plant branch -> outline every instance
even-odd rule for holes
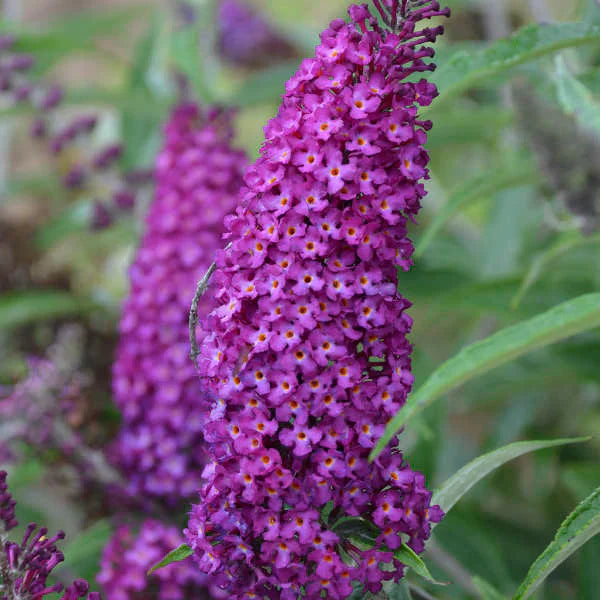
[[[197,370],[198,369],[197,358],[200,352],[198,346],[196,336],[196,329],[198,322],[198,304],[200,299],[208,289],[210,279],[216,269],[216,264],[214,261],[210,266],[205,274],[200,280],[197,285],[196,291],[190,308],[188,325],[189,325],[190,356]]]

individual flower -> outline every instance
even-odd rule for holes
[[[7,487],[7,473],[0,470],[0,600],[41,600],[50,594],[63,592],[59,600],[75,600],[83,597],[89,600],[101,600],[100,594],[94,591],[88,594],[89,586],[85,580],[77,579],[63,591],[63,585],[59,583],[50,585],[47,580],[54,568],[65,559],[56,544],[65,537],[63,531],[49,537],[46,528],[38,528],[34,522],[27,526],[22,541],[19,543],[9,540],[9,533],[17,524],[14,511],[15,503]]]
[[[119,526],[103,551],[100,571],[96,579],[110,600],[147,600],[152,597],[161,600],[202,600],[220,596],[211,596],[207,586],[207,577],[196,568],[191,558],[159,569],[149,576],[147,572],[169,552],[183,543],[183,538],[177,527],[152,519],[145,519],[136,530],[127,525]]]
[[[432,124],[417,118],[418,107],[430,104],[437,89],[415,75],[433,70],[431,46],[443,27],[417,27],[420,20],[449,14],[434,0],[374,2],[386,26],[381,26],[365,5],[350,7],[350,24],[338,18],[323,33],[314,58],[306,59],[287,85],[278,116],[268,123],[260,158],[247,170],[239,206],[226,220],[228,247],[217,253],[216,286],[219,305],[209,316],[199,362],[200,376],[213,395],[203,395],[205,437],[210,446],[199,501],[193,508],[185,535],[200,568],[235,600],[246,598],[348,598],[356,581],[372,592],[380,591],[383,580],[402,578],[404,566],[391,553],[404,542],[419,553],[442,512],[431,500],[423,475],[411,469],[399,450],[386,448],[372,465],[367,458],[388,421],[404,403],[411,386],[408,302],[396,291],[398,271],[410,268],[413,245],[407,237],[406,222],[415,218],[425,191],[421,180],[427,177],[426,131]],[[370,550],[359,546],[338,522],[344,515],[378,532]]]
[[[156,161],[156,195],[147,218],[146,231],[130,271],[130,294],[123,308],[120,326],[120,340],[113,369],[113,389],[116,403],[122,413],[122,427],[113,455],[127,478],[133,495],[151,497],[173,503],[192,496],[199,486],[204,457],[202,446],[202,419],[198,407],[204,394],[189,357],[188,313],[195,286],[212,261],[215,251],[221,244],[223,215],[232,210],[242,181],[241,174],[246,161],[243,153],[231,148],[230,113],[215,109],[201,109],[189,102],[176,108],[166,126],[164,146]],[[200,300],[199,315],[207,314],[213,306],[209,293]]]

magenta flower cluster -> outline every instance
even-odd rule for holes
[[[103,552],[100,571],[97,580],[109,600],[146,600],[151,597],[160,600],[181,600],[188,599],[200,600],[211,597],[207,588],[207,576],[201,573],[190,558],[182,562],[165,567],[148,576],[148,570],[173,549],[181,545],[184,541],[178,528],[153,519],[146,519],[140,525],[138,533],[126,524],[118,528]]]
[[[402,406],[411,387],[408,302],[397,293],[397,268],[409,269],[414,246],[407,237],[406,223],[417,215],[425,190],[420,180],[427,177],[426,131],[432,124],[418,119],[418,106],[428,106],[437,92],[435,86],[413,75],[433,70],[431,46],[443,27],[417,28],[418,21],[448,14],[435,0],[375,3],[387,26],[381,27],[365,5],[350,7],[351,24],[337,19],[323,33],[314,58],[306,59],[288,83],[279,113],[265,128],[266,139],[257,162],[247,170],[241,204],[226,221],[230,246],[217,254],[216,282],[219,305],[209,316],[209,333],[201,343],[200,373],[216,399],[205,407],[205,438],[211,448],[198,504],[193,507],[186,535],[200,567],[234,598],[348,598],[356,581],[376,593],[384,580],[403,577],[403,567],[391,552],[404,543],[420,553],[434,523],[443,517],[439,507],[431,506],[423,475],[412,470],[398,450],[386,449],[372,465],[367,460],[388,419]],[[378,530],[371,549],[358,548],[344,524],[344,515]],[[394,563],[394,570],[384,569],[383,563]]]
[[[147,218],[147,228],[130,273],[131,291],[123,309],[120,325],[120,341],[113,370],[113,384],[115,400],[122,413],[123,424],[114,453],[128,479],[132,494],[162,499],[172,503],[193,496],[200,484],[201,472],[205,462],[202,439],[202,417],[198,409],[204,395],[189,357],[188,314],[196,283],[205,272],[221,242],[223,215],[232,210],[242,181],[241,174],[246,162],[244,154],[231,148],[230,114],[216,109],[203,111],[189,102],[175,109],[165,129],[165,144],[156,161],[156,196]],[[208,313],[213,305],[207,293],[199,305],[199,314]]]
[[[51,585],[46,581],[54,568],[64,560],[64,555],[58,549],[56,544],[66,536],[61,532],[48,538],[46,528],[38,528],[33,522],[27,526],[21,544],[9,540],[9,533],[18,524],[15,517],[15,503],[7,487],[7,475],[5,471],[0,471],[0,600],[41,600],[50,594],[63,591],[60,600],[76,600],[82,598],[89,600],[101,600],[100,594],[96,592],[88,593],[89,585],[85,580],[79,579],[65,589],[60,583]]]

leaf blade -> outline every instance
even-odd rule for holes
[[[435,104],[457,95],[480,82],[495,75],[505,72],[519,65],[568,47],[575,47],[600,40],[600,27],[583,23],[560,23],[556,24],[530,25],[522,28],[509,37],[495,42],[483,50],[471,54],[461,51],[455,54],[432,75],[431,79],[441,92]]]
[[[524,600],[530,596],[551,572],[586,542],[600,532],[600,487],[598,487],[570,513],[560,526],[553,540],[532,565],[523,581],[513,596],[513,600]]]
[[[492,369],[513,360],[526,353],[590,329],[600,326],[600,293],[591,293],[571,299],[529,319],[503,329],[482,340],[465,347],[457,354],[445,362],[432,373],[422,386],[410,395],[404,407],[400,409],[387,425],[384,433],[371,453],[370,460],[374,460],[385,446],[408,421],[442,395],[471,379]]]
[[[147,575],[150,575],[159,569],[174,563],[183,561],[184,560],[193,554],[193,550],[188,545],[184,543],[170,552],[162,559],[148,570]]]
[[[574,443],[584,442],[590,439],[585,436],[580,438],[568,438],[553,440],[525,441],[512,443],[478,457],[460,469],[445,482],[439,489],[434,492],[431,503],[434,505],[439,504],[446,514],[457,503],[460,498],[482,479],[491,472],[509,461],[522,455],[536,450]]]

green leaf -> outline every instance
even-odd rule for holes
[[[95,305],[89,300],[76,297],[67,292],[56,290],[33,290],[24,292],[11,292],[0,295],[0,330],[5,329],[7,330],[30,323],[61,317],[81,314],[92,310]]]
[[[330,529],[342,539],[349,539],[360,548],[367,549],[373,547],[380,532],[379,528],[369,521],[360,517],[341,517]],[[401,547],[393,551],[394,557],[413,570],[420,576],[433,583],[440,584],[431,575],[423,560],[409,547],[404,544]]]
[[[164,567],[177,562],[181,562],[193,554],[193,550],[185,543],[168,553],[163,559],[150,568],[147,574],[150,575],[157,570]]]
[[[473,486],[490,473],[507,462],[519,456],[539,449],[587,441],[591,438],[582,437],[552,440],[528,441],[516,442],[480,456],[460,469],[438,489],[434,493],[431,501],[432,505],[439,504],[443,511],[447,514],[461,497],[465,495]]]
[[[524,580],[513,597],[513,600],[524,600],[529,597],[551,572],[586,542],[600,532],[600,486],[594,492],[578,505],[572,513],[567,517],[558,530],[554,539],[545,550],[532,565]]]
[[[526,293],[537,280],[547,267],[554,265],[557,257],[573,249],[587,245],[600,243],[600,234],[589,236],[584,236],[578,232],[568,233],[562,237],[549,248],[535,257],[530,266],[511,302],[511,306],[514,310],[518,307]]]
[[[393,551],[394,558],[413,570],[416,574],[430,582],[437,585],[448,585],[448,582],[437,582],[432,576],[423,560],[409,547],[403,543],[401,547]]]
[[[524,354],[587,330],[600,326],[600,292],[584,295],[560,304],[541,314],[501,330],[487,338],[469,345],[434,371],[422,386],[410,395],[405,405],[389,422],[384,433],[371,453],[370,459],[373,460],[393,437],[408,421],[441,396],[469,380],[496,367],[515,359]]]
[[[506,600],[506,597],[502,594],[488,582],[484,579],[477,576],[473,576],[472,581],[473,585],[477,588],[481,596],[481,600]]]
[[[57,570],[64,569],[72,573],[77,573],[77,576],[92,581],[96,575],[102,551],[110,537],[112,533],[112,525],[108,519],[102,519],[80,533],[67,544],[64,551],[65,556],[65,560]]]
[[[581,126],[593,130],[600,135],[600,104],[596,102],[588,88],[571,74],[562,55],[555,57],[555,68],[554,78],[559,102],[566,113],[575,117]]]
[[[564,48],[580,46],[592,42],[600,41],[600,27],[584,23],[557,23],[559,24],[527,25],[508,38],[496,41],[483,50],[469,53],[465,51],[458,52],[442,65],[431,77],[431,81],[438,86],[440,93],[436,103],[452,97],[470,88],[495,75],[507,72],[517,66]]]
[[[343,539],[350,539],[361,547],[369,548],[374,546],[376,539],[380,532],[379,528],[369,521],[359,517],[342,517],[332,526],[331,530]]]
[[[489,197],[502,190],[518,186],[525,183],[535,182],[538,176],[536,171],[526,160],[515,165],[511,165],[475,177],[461,184],[451,195],[436,215],[417,242],[415,253],[416,258],[421,255],[448,221],[452,217],[472,203],[484,198]]]

